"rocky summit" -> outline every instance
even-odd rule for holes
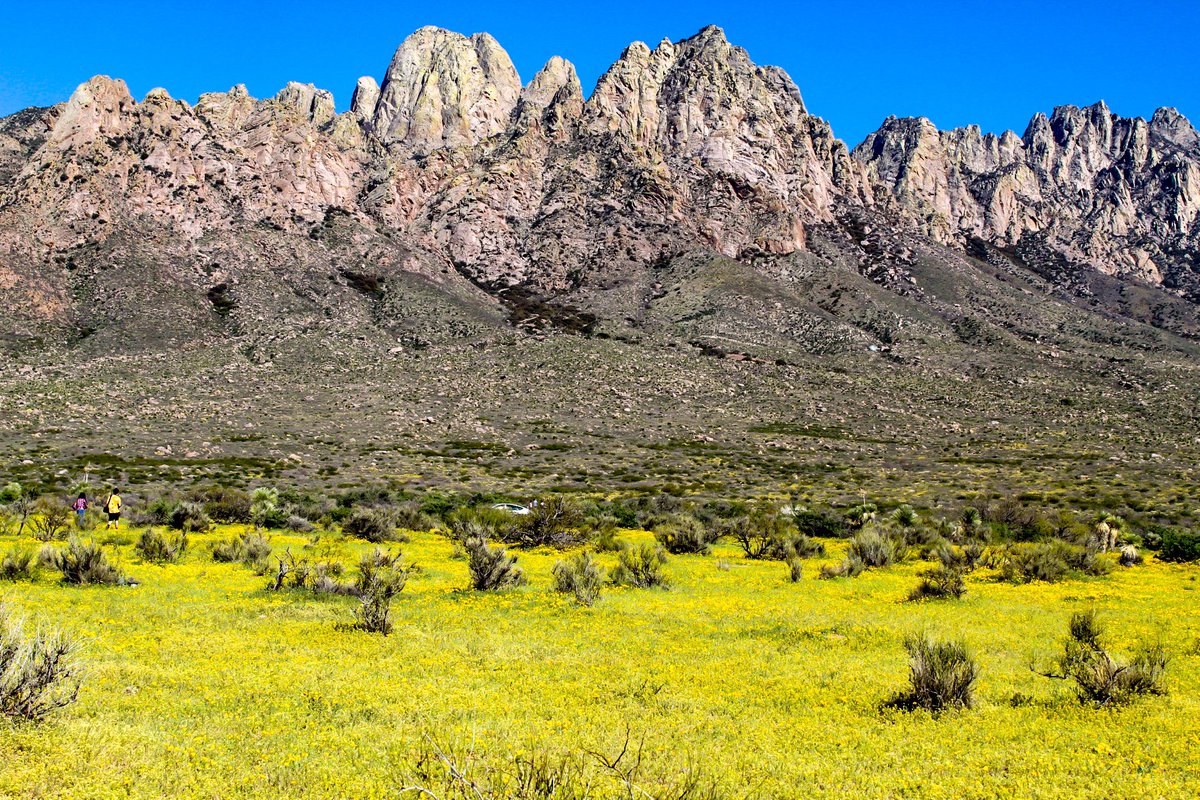
[[[134,432],[142,419],[110,385],[104,407],[68,403],[52,413],[28,394],[35,374],[46,398],[57,397],[58,365],[83,362],[179,389],[176,445],[207,459],[222,449],[210,440],[184,445],[186,420],[228,418],[253,426],[270,369],[276,392],[314,399],[357,395],[360,407],[333,402],[319,428],[344,412],[346,440],[367,415],[391,415],[406,435],[486,439],[519,462],[531,427],[546,421],[640,447],[695,436],[760,448],[746,433],[798,417],[880,427],[874,438],[968,436],[1050,402],[1044,420],[1058,419],[1086,393],[1093,412],[1116,414],[1162,459],[1193,441],[1147,443],[1154,426],[1193,426],[1196,409],[1167,402],[1200,384],[1200,136],[1178,112],[1161,108],[1150,120],[1117,118],[1103,103],[1035,115],[1023,135],[938,130],[926,119],[890,119],[853,149],[807,107],[794,80],[780,68],[759,66],[714,26],[678,42],[632,43],[587,93],[570,62],[556,56],[525,83],[496,39],[426,27],[403,40],[381,77],[361,77],[343,114],[327,90],[292,82],[271,99],[253,99],[242,86],[202,95],[193,106],[157,88],[137,101],[120,79],[95,76],[57,106],[21,111],[0,122],[0,345],[8,354],[6,436],[23,453],[50,427],[73,429],[99,412]],[[435,391],[399,403],[396,381]],[[522,410],[507,402],[515,374],[526,391]],[[559,476],[572,455],[530,468]],[[306,412],[290,407],[277,413],[297,424]],[[631,476],[646,462],[629,449]],[[655,408],[634,408],[646,391]],[[220,410],[195,404],[220,396]]]

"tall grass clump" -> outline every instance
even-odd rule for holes
[[[872,527],[861,530],[850,541],[849,555],[858,557],[866,567],[887,567],[904,560],[907,554],[907,549],[902,538],[888,535],[877,528]]]
[[[393,541],[407,541],[407,537],[399,533],[396,516],[388,509],[356,507],[342,524],[342,530],[348,536],[361,539],[376,544]]]
[[[81,678],[81,668],[78,658],[79,645],[75,639],[55,630],[42,629],[26,632],[26,620],[0,604],[0,716],[29,721],[40,721],[53,712],[69,705],[77,699]]]
[[[905,648],[909,655],[909,687],[887,702],[890,706],[907,710],[921,708],[936,713],[953,708],[970,708],[973,703],[973,689],[978,676],[978,667],[964,643],[955,641],[935,641],[927,634],[923,633],[906,639]]]
[[[271,553],[271,547],[263,535],[257,532],[246,531],[239,535],[213,544],[211,553],[214,561],[225,563],[241,563],[259,571],[264,571],[267,566],[267,560]]]
[[[600,596],[606,577],[605,571],[595,560],[590,551],[583,551],[567,560],[560,560],[553,566],[554,590],[563,593],[573,594],[578,603],[585,606],[591,606]]]
[[[504,547],[491,547],[484,538],[473,537],[466,540],[463,544],[467,556],[473,589],[481,591],[497,591],[505,588],[523,585],[527,582],[523,572],[516,564],[517,558],[508,554]]]
[[[13,582],[21,580],[32,580],[34,576],[34,553],[31,549],[13,546],[0,557],[0,581],[8,581]]]

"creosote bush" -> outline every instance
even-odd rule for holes
[[[611,579],[614,584],[642,588],[669,587],[669,582],[664,571],[667,557],[663,547],[656,543],[644,543],[640,545],[632,545],[622,549],[619,554],[617,567],[613,571]]]
[[[887,705],[907,710],[922,708],[935,713],[957,707],[971,707],[973,703],[973,688],[978,675],[977,665],[963,642],[934,641],[926,633],[907,638],[905,647],[909,655],[910,687],[891,699]]]
[[[1070,621],[1062,653],[1057,661],[1057,671],[1037,673],[1049,678],[1074,681],[1080,702],[1102,706],[1125,705],[1144,695],[1165,695],[1163,680],[1169,659],[1162,645],[1142,645],[1127,664],[1119,662],[1108,653],[1103,644],[1104,630],[1094,611],[1075,613]]]
[[[79,646],[76,640],[58,631],[45,629],[27,632],[25,620],[0,604],[0,716],[31,721],[40,721],[53,712],[76,701],[80,685],[80,665],[77,658]]]
[[[186,551],[188,544],[187,531],[171,536],[166,535],[153,528],[144,529],[135,545],[135,551],[143,560],[158,563],[176,563]]]
[[[887,567],[904,560],[907,553],[906,545],[901,537],[888,535],[876,528],[866,528],[855,534],[850,543],[849,552],[850,556],[857,556],[866,567]]]
[[[695,554],[706,555],[710,553],[712,544],[719,538],[717,532],[709,529],[697,518],[689,514],[678,513],[672,515],[655,527],[654,536],[670,554]]]
[[[473,537],[466,540],[463,545],[466,550],[473,588],[480,591],[497,591],[505,588],[525,585],[526,579],[522,570],[516,566],[516,557],[509,555],[503,547],[491,547],[484,538]]]
[[[599,597],[606,578],[605,571],[596,562],[590,551],[583,551],[566,560],[560,560],[553,566],[554,591],[573,594],[577,602],[585,606],[591,606]]]
[[[1174,528],[1167,528],[1161,534],[1161,543],[1159,555],[1160,560],[1176,562],[1190,562],[1200,560],[1200,531],[1186,531]]]
[[[125,579],[120,570],[109,562],[101,546],[93,541],[85,543],[73,537],[63,548],[47,546],[40,555],[40,561],[47,567],[61,572],[65,583],[80,585],[113,585],[124,583]]]
[[[515,515],[512,524],[500,527],[496,533],[504,542],[519,546],[548,546],[564,548],[580,543],[586,534],[582,529],[584,518],[578,503],[571,498],[558,495],[553,495],[539,500],[530,509],[530,513],[525,515]]]

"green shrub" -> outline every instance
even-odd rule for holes
[[[858,558],[866,567],[880,567],[889,566],[902,561],[906,556],[907,547],[900,538],[885,534],[876,528],[864,528],[852,538],[849,549],[849,554]]]
[[[1074,680],[1079,701],[1100,706],[1123,705],[1132,702],[1140,696],[1165,694],[1163,680],[1169,659],[1161,645],[1142,645],[1128,663],[1121,664],[1109,654],[1103,644],[1104,630],[1094,611],[1073,614],[1068,627],[1068,635],[1057,663],[1057,672],[1039,673],[1049,678]]]
[[[151,527],[143,530],[135,546],[135,551],[143,560],[158,563],[175,563],[181,558],[188,546],[188,540],[186,530],[177,536],[166,536]]]
[[[792,517],[793,523],[798,531],[807,536],[824,537],[829,538],[834,537],[841,538],[848,535],[848,527],[845,519],[830,513],[801,510],[797,510]]]
[[[1179,562],[1190,562],[1200,560],[1200,531],[1193,531],[1189,532],[1174,528],[1167,528],[1162,531],[1159,558],[1164,561]]]
[[[669,587],[669,582],[664,571],[667,557],[663,547],[656,543],[644,543],[640,545],[626,547],[619,553],[617,566],[614,570],[611,579],[614,584],[640,588]]]
[[[77,659],[79,644],[59,631],[42,629],[26,633],[26,621],[0,604],[0,716],[38,722],[53,712],[76,701],[80,685],[80,665]]]
[[[707,528],[700,520],[689,514],[675,514],[656,526],[654,533],[656,538],[669,553],[676,554],[697,554],[706,555],[710,553],[712,544],[718,539],[716,532]]]
[[[208,530],[211,524],[211,520],[201,504],[190,501],[184,501],[175,505],[170,511],[166,519],[166,523],[171,529],[181,531],[185,533],[200,533]]]
[[[357,507],[353,510],[351,514],[342,524],[342,530],[348,536],[365,540],[374,543],[382,543],[392,541],[407,541],[407,537],[399,533],[394,515],[387,509]]]
[[[939,566],[921,573],[922,579],[909,595],[909,599],[915,601],[926,599],[943,598],[961,598],[966,590],[962,571],[956,567]]]
[[[240,489],[215,486],[193,493],[193,500],[201,503],[206,514],[214,521],[229,524],[246,524],[252,521],[250,495]]]
[[[623,544],[618,534],[618,526],[615,519],[603,518],[597,525],[595,529],[594,547],[599,552],[619,552]]]
[[[522,570],[516,566],[517,557],[508,555],[504,547],[490,547],[484,538],[472,537],[463,542],[467,555],[473,588],[480,591],[495,591],[510,587],[524,585],[526,580]]]
[[[513,524],[504,526],[498,530],[504,541],[519,546],[548,546],[563,548],[578,544],[583,538],[583,533],[580,529],[583,523],[583,516],[577,502],[570,498],[559,495],[554,495],[538,500],[530,509],[530,514],[514,515]]]
[[[1073,572],[1089,575],[1103,575],[1111,570],[1110,562],[1101,558],[1094,550],[1058,540],[1041,542],[1010,544],[998,552],[993,560],[998,561],[1000,579],[1014,583],[1055,582],[1063,579]]]
[[[585,606],[591,606],[600,596],[603,584],[606,578],[605,571],[597,564],[590,551],[582,551],[568,560],[558,562],[553,566],[554,591],[573,594],[577,602]]]
[[[20,483],[14,481],[10,481],[0,488],[0,503],[8,504],[17,501],[27,494]]]
[[[108,561],[102,548],[95,542],[84,543],[73,537],[64,548],[49,547],[42,552],[42,562],[50,568],[61,571],[64,583],[80,585],[114,585],[126,582],[120,570]]]
[[[963,642],[937,642],[925,634],[907,638],[905,647],[909,655],[910,687],[889,701],[889,705],[907,710],[922,708],[934,713],[957,707],[970,708],[973,703],[973,688],[978,676],[978,667]]]
[[[31,549],[12,546],[0,559],[0,580],[5,581],[32,580],[34,576],[33,571],[34,553]]]

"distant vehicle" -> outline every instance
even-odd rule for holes
[[[513,503],[497,503],[490,507],[493,509],[519,515],[527,515],[530,513],[530,509],[522,505]]]

